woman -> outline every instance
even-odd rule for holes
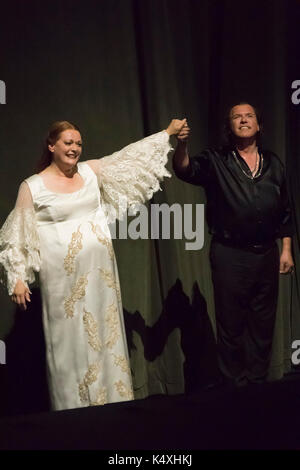
[[[9,215],[0,232],[0,264],[6,276],[5,281],[13,301],[25,310],[31,294],[28,284],[34,282],[34,271],[39,272],[42,299],[44,328],[50,393],[53,409],[57,410],[95,405],[133,399],[133,394],[123,319],[121,298],[117,267],[108,224],[123,215],[126,210],[148,200],[159,187],[159,180],[170,175],[165,168],[170,147],[169,136],[177,134],[184,125],[186,120],[172,120],[167,129],[128,146],[108,157],[78,163],[82,150],[82,141],[79,129],[67,121],[55,122],[50,129],[40,167],[41,171],[21,183],[15,208]]]

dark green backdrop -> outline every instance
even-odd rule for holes
[[[1,190],[0,219],[2,224],[14,203],[18,186],[24,178],[30,175],[40,152],[42,140],[51,122],[55,120],[66,119],[77,123],[82,131],[85,158],[93,158],[111,153],[129,143],[166,127],[170,119],[187,117],[192,130],[190,145],[191,153],[219,143],[222,119],[227,105],[241,98],[260,105],[264,112],[264,144],[279,154],[286,164],[295,219],[296,233],[293,241],[296,266],[295,276],[282,278],[270,374],[270,379],[279,378],[290,369],[291,341],[300,337],[299,271],[300,203],[299,189],[300,167],[299,108],[291,102],[291,82],[300,78],[297,50],[300,8],[296,0],[253,1],[249,2],[196,0],[144,0],[12,1],[2,6],[0,38],[1,48],[0,79],[5,81],[7,89],[7,104],[0,106],[0,148],[1,162],[0,185]],[[115,246],[119,268],[136,397],[142,397],[155,393],[175,393],[192,390],[211,381],[216,371],[214,339],[214,307],[208,259],[209,237],[206,231],[204,248],[198,252],[186,251],[182,240],[160,241],[116,241]],[[33,364],[40,352],[31,353],[28,345],[36,342],[32,320],[40,319],[39,314],[15,314],[14,309],[5,296],[1,293],[0,335],[9,342],[19,321],[22,344],[15,342],[15,357],[8,355],[6,371],[16,366],[20,354]],[[163,184],[163,191],[154,196],[154,202],[205,203],[202,189],[185,184],[174,177]],[[24,384],[30,377],[23,376],[20,383]]]

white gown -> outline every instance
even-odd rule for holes
[[[26,201],[25,190],[20,191],[16,207],[9,216],[0,232],[0,262],[10,295],[18,278],[25,283],[34,281],[34,271],[39,271],[42,300],[44,329],[50,394],[53,408],[57,410],[103,404],[133,399],[133,393],[123,317],[120,287],[117,268],[108,222],[113,222],[116,217],[120,218],[128,207],[134,207],[150,198],[159,187],[159,180],[169,175],[165,167],[170,146],[168,133],[162,131],[127,147],[111,156],[100,159],[98,175],[84,162],[78,164],[78,171],[85,183],[79,191],[66,194],[57,194],[47,189],[41,176],[36,174],[25,180],[20,187],[30,189],[31,202]]]

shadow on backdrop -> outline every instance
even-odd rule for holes
[[[154,361],[157,357],[161,355],[167,343],[168,338],[174,329],[179,328],[181,335],[181,345],[182,351],[185,357],[184,368],[185,393],[192,393],[215,382],[219,376],[218,370],[215,338],[207,310],[206,302],[200,291],[197,283],[194,284],[193,289],[192,303],[190,303],[188,296],[183,291],[181,282],[178,278],[176,282],[169,291],[164,303],[162,312],[157,322],[151,326],[147,326],[143,317],[138,311],[131,313],[124,309],[124,314],[129,352],[135,347],[133,340],[133,331],[137,332],[142,340],[144,348],[144,356],[147,361]]]

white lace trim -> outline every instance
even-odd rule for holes
[[[168,160],[168,155],[172,148],[169,142],[169,135],[165,130],[143,139],[124,148],[120,151],[99,160],[99,164],[98,181],[102,198],[102,204],[109,223],[114,222],[116,218],[121,219],[126,211],[129,207],[133,216],[136,212],[139,205],[150,199],[156,191],[160,190],[160,182],[165,177],[171,177],[170,173],[165,167]]]
[[[35,210],[32,208],[15,208],[9,215],[0,231],[0,282],[6,285],[8,290],[9,295],[12,295],[17,279],[22,280],[25,284],[34,282],[35,278],[34,271],[40,271],[39,237],[37,230]]]

